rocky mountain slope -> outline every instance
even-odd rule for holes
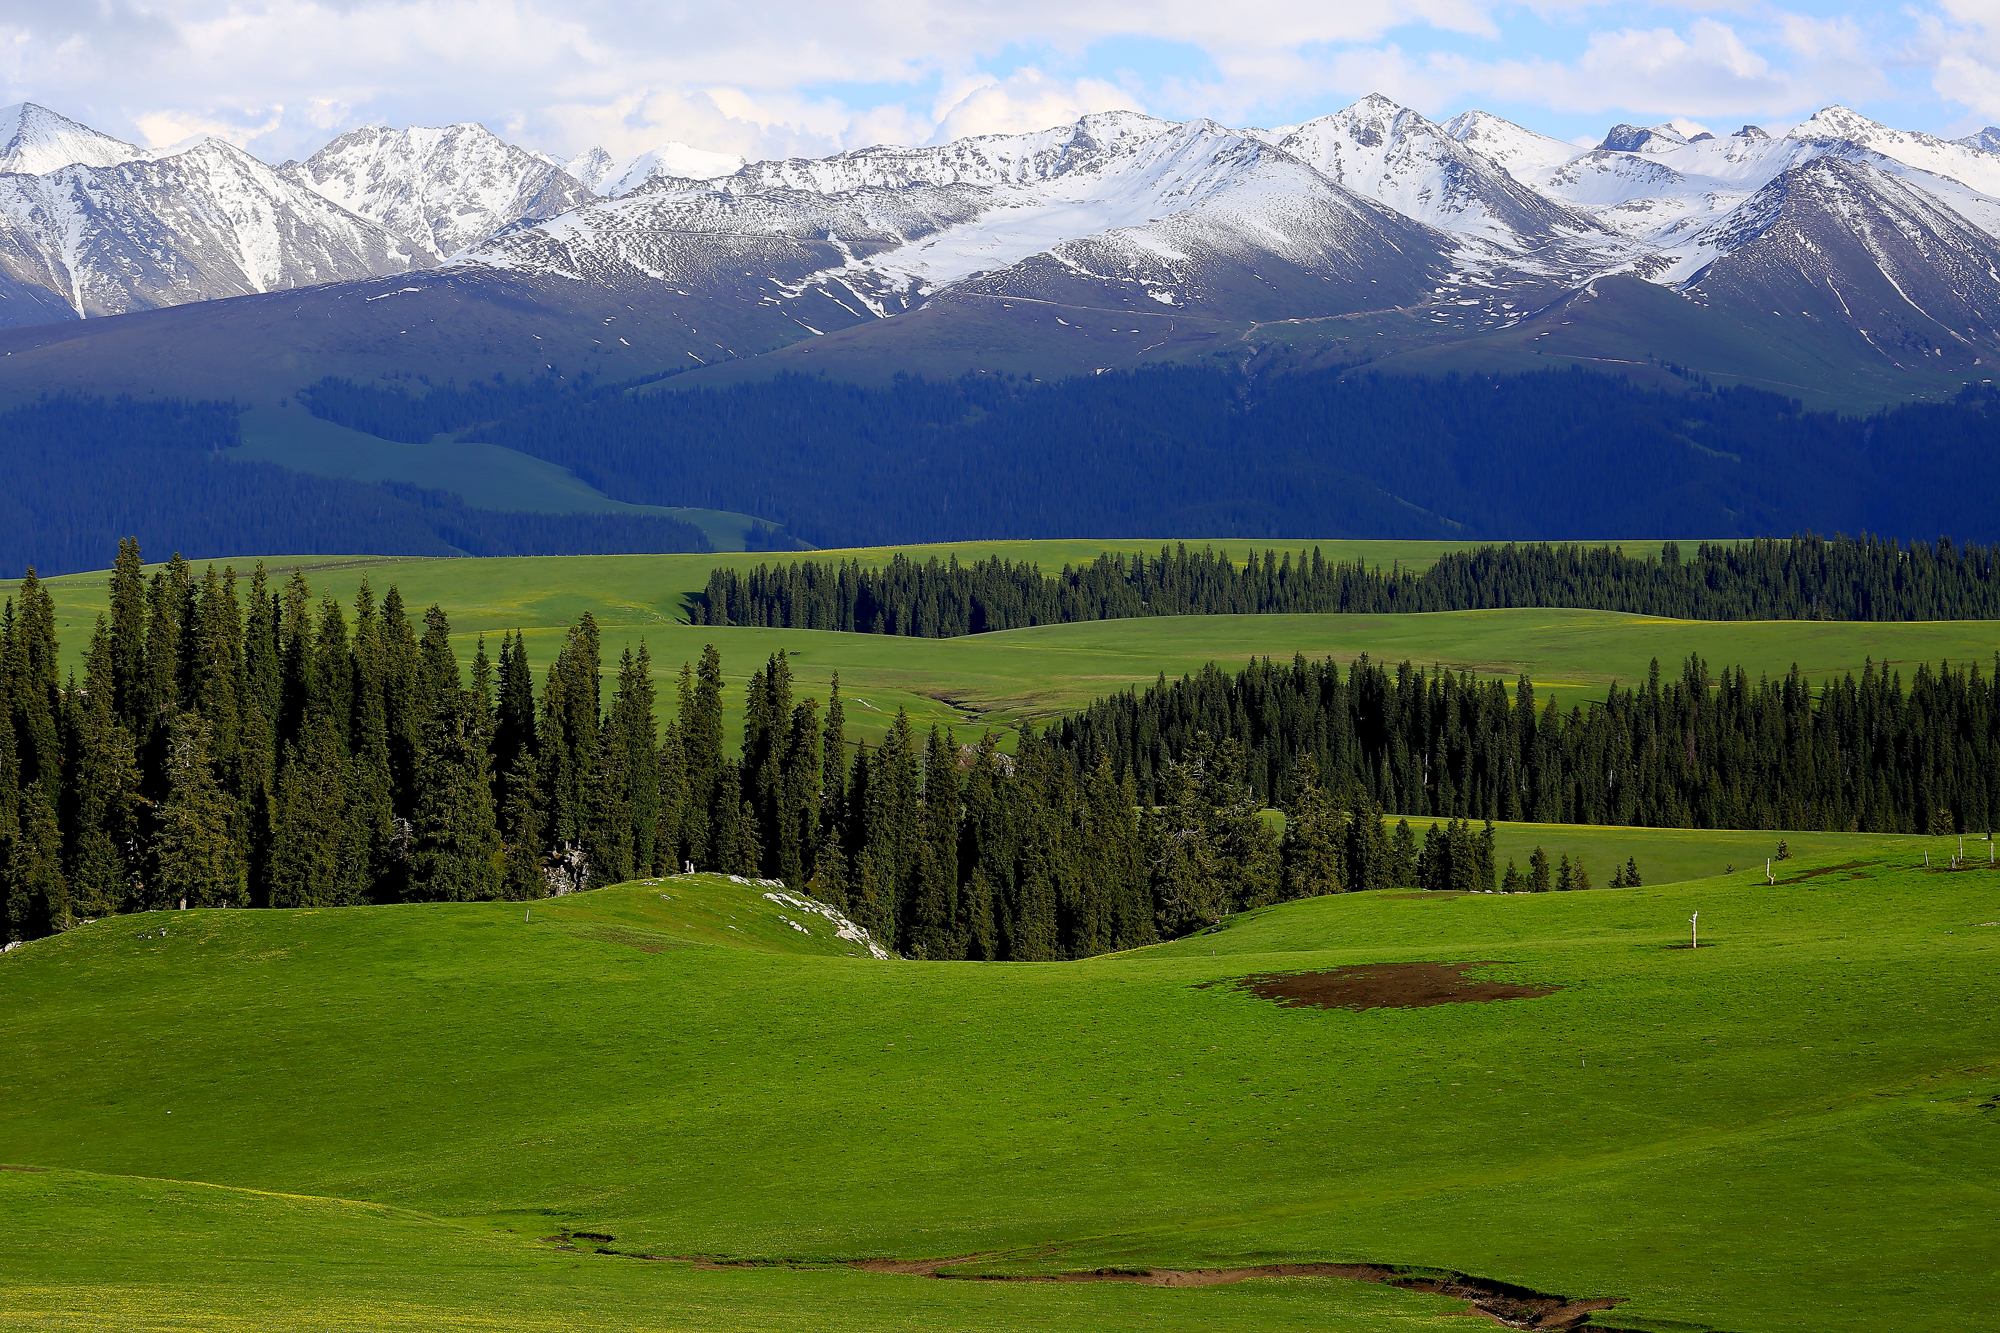
[[[1628,307],[1617,350],[1576,348],[1565,354],[1628,365],[1689,361],[1695,352],[1767,343],[1823,380],[1863,370],[1966,376],[1999,356],[2000,156],[1978,135],[1956,142],[1895,130],[1834,106],[1778,137],[1749,125],[1725,137],[1622,124],[1585,149],[1475,111],[1441,124],[1379,96],[1301,125],[1247,129],[1113,112],[1033,133],[753,163],[673,144],[622,162],[597,149],[562,163],[508,144],[478,126],[356,130],[277,170],[216,142],[151,155],[30,106],[0,114],[16,173],[0,176],[0,322],[24,325],[327,283],[310,337],[249,308],[172,322],[220,348],[277,336],[279,347],[238,347],[245,365],[265,354],[303,366],[495,362],[671,368],[755,359],[838,372],[895,365],[947,373],[986,366],[1050,375],[1191,354],[1365,362],[1442,349],[1470,365],[1540,355]],[[47,368],[76,353],[77,339],[32,332],[16,350]],[[1624,279],[1650,284],[1675,301],[1666,319]],[[144,346],[144,328],[115,341]]]
[[[517,222],[549,219],[596,198],[594,191],[554,163],[507,143],[477,124],[393,130],[375,125],[343,134],[302,162],[287,162],[278,173],[314,191],[349,212],[375,222],[433,262],[447,258]]]

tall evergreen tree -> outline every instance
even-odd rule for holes
[[[235,807],[217,781],[210,755],[210,727],[199,713],[187,711],[176,714],[168,725],[166,744],[166,794],[160,808],[154,880],[161,905],[184,905],[188,907],[240,907],[248,905],[247,865],[234,826]]]
[[[500,897],[504,860],[492,796],[488,717],[472,691],[448,687],[439,698],[418,764],[420,795],[413,819],[409,896],[418,901],[474,901]]]

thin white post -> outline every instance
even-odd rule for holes
[[[1691,948],[1698,948],[1698,911],[1690,916],[1691,932]]]
[[[1775,884],[1775,879],[1772,870],[1772,858],[1767,857],[1767,865],[1766,870],[1767,880],[1767,884]]]

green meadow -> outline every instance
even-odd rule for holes
[[[646,643],[663,686],[710,641],[720,647],[727,676],[739,686],[775,651],[787,651],[805,688],[819,693],[836,670],[851,697],[850,728],[874,742],[900,706],[921,726],[993,727],[1011,738],[1021,725],[1077,709],[1102,694],[1194,671],[1212,660],[1233,671],[1254,656],[1371,657],[1535,681],[1538,692],[1567,706],[1602,696],[1611,682],[1642,680],[1655,657],[1671,676],[1690,652],[1758,674],[1781,674],[1797,663],[1814,681],[1881,663],[1989,661],[2000,646],[2000,624],[1972,621],[1907,623],[1678,621],[1593,611],[1535,609],[1403,615],[1293,615],[1178,617],[1062,625],[943,640],[686,624],[686,600],[718,565],[745,567],[787,556],[737,554],[469,559],[267,558],[273,571],[300,567],[314,588],[350,603],[363,578],[379,593],[394,584],[414,608],[440,603],[451,616],[460,658],[469,664],[482,634],[494,651],[501,633],[522,631],[537,670],[551,662],[565,630],[587,611],[601,623],[608,671],[624,648]],[[1159,541],[1076,541],[901,547],[915,558],[979,559],[998,554],[1054,569],[1112,550],[1157,552]],[[50,579],[65,656],[74,665],[108,599],[106,576],[98,572]],[[1291,551],[1319,546],[1328,557],[1425,568],[1451,544],[1377,541],[1281,544]],[[815,553],[885,563],[893,550]],[[1241,557],[1248,546],[1219,543]]]
[[[1461,1329],[1463,1302],[1319,1276],[1201,1287],[941,1281],[844,1267],[865,1258],[954,1259],[956,1273],[1015,1275],[1339,1261],[1457,1272],[1575,1298],[1619,1298],[1589,1326],[1661,1333],[1985,1329],[2000,1293],[1990,1226],[2000,1185],[2000,870],[1946,870],[1946,839],[1822,838],[1778,869],[1571,895],[1433,895],[1404,890],[1321,898],[1240,914],[1197,936],[1129,953],[1055,965],[876,961],[821,918],[719,876],[640,882],[547,902],[168,913],[108,919],[0,956],[0,1159],[0,1194],[0,1326],[29,1328],[900,1329]],[[1414,962],[1476,963],[1472,975],[1553,988],[1539,997],[1409,1008],[1285,1008],[1228,983],[1247,976]],[[1614,830],[1645,865],[1711,836]],[[1698,911],[1702,948],[1682,947]]]

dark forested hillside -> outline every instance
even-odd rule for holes
[[[1397,613],[1536,606],[1599,609],[1689,619],[2000,620],[2000,548],[1807,537],[1700,544],[1686,560],[1678,543],[1665,543],[1656,556],[1582,545],[1512,544],[1444,554],[1422,575],[1325,560],[1317,548],[1299,560],[1268,550],[1239,567],[1223,552],[1164,547],[1156,559],[1116,552],[1045,577],[1035,565],[997,557],[967,565],[895,555],[887,565],[803,560],[745,571],[718,567],[691,609],[696,623],[838,630],[942,638],[1038,625],[1160,615],[1275,613]]]
[[[1801,411],[1793,401],[1747,388],[1669,393],[1582,371],[1433,380],[1322,372],[1248,379],[1224,370],[1160,367],[1047,384],[975,375],[950,384],[907,379],[880,391],[798,375],[724,389],[579,392],[526,406],[471,434],[562,464],[616,499],[754,512],[817,546],[1089,535],[1263,538],[1284,535],[1547,539],[1872,531],[1902,538],[2000,539],[2000,413],[1990,387],[1967,389],[1955,403],[1907,407],[1864,419]]]
[[[495,555],[712,550],[700,530],[663,516],[508,513],[466,508],[456,497],[312,476],[261,463],[239,463],[225,456],[239,441],[236,409],[226,403],[56,398],[0,415],[0,574],[14,576],[32,566],[45,575],[99,567],[121,537],[136,534],[151,547],[202,558],[255,552]]]

